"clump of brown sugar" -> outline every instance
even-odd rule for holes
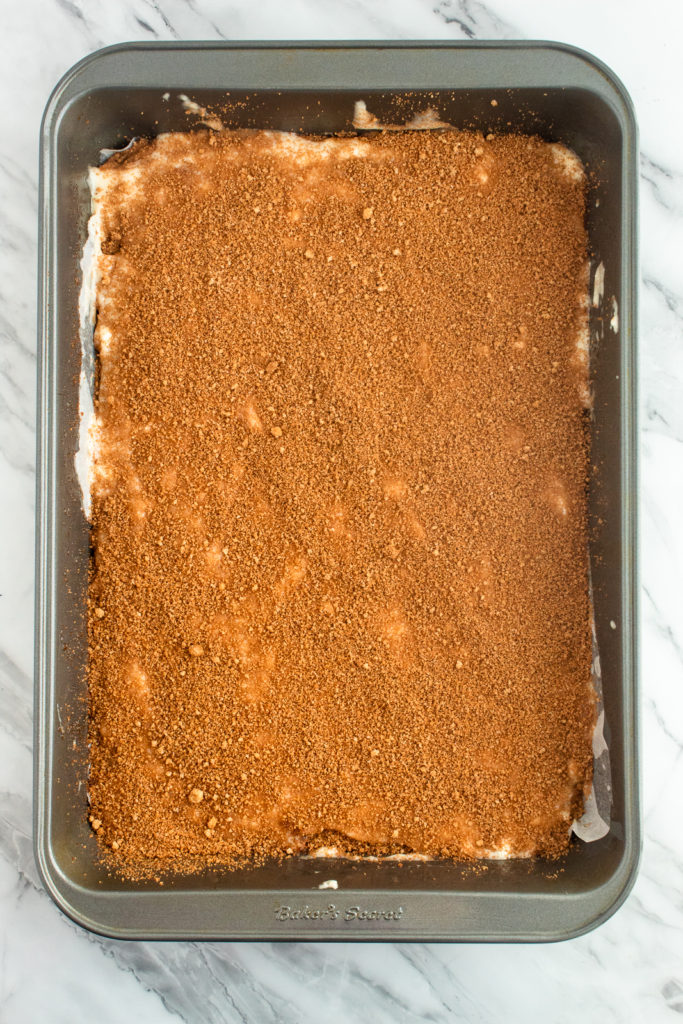
[[[96,337],[100,358],[97,461],[92,506],[93,565],[89,597],[90,815],[98,837],[125,872],[288,855],[330,846],[345,854],[417,852],[468,860],[495,851],[556,856],[563,852],[591,775],[590,609],[587,580],[585,367],[577,347],[585,282],[584,182],[563,169],[556,150],[534,137],[408,131],[317,142],[260,133],[199,133],[140,143],[102,169],[98,207],[103,237]]]

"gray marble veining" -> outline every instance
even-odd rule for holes
[[[3,91],[0,172],[0,664],[0,1021],[12,1024],[34,1021],[230,1022],[469,1022],[666,1022],[683,1012],[683,710],[683,528],[683,154],[679,130],[679,42],[683,32],[683,7],[675,0],[574,0],[570,7],[534,0],[292,0],[287,5],[275,0],[127,0],[104,4],[91,0],[17,0],[4,6],[0,75]],[[35,324],[38,124],[50,88],[72,63],[97,47],[128,39],[383,38],[556,38],[600,55],[622,77],[635,100],[641,133],[641,397],[643,737],[645,848],[640,876],[631,897],[617,915],[595,932],[560,946],[516,946],[120,943],[91,936],[61,916],[41,888],[31,850],[31,806]]]

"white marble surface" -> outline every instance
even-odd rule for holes
[[[3,0],[0,45],[1,132],[0,181],[0,894],[0,1019],[3,1023],[96,1021],[197,1022],[453,1022],[667,1022],[683,1011],[683,625],[681,594],[683,563],[683,152],[680,135],[680,41],[683,36],[683,4],[678,0],[577,0],[562,4],[539,0],[280,0]],[[38,125],[51,86],[72,63],[99,46],[129,39],[264,38],[555,38],[594,51],[620,74],[635,100],[641,133],[642,288],[641,292],[643,781],[645,845],[640,877],[626,905],[605,925],[583,938],[555,946],[526,946],[116,943],[91,936],[64,918],[41,889],[31,851],[31,802],[35,325]]]

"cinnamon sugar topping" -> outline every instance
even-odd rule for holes
[[[561,855],[590,780],[593,714],[585,491],[588,457],[585,362],[574,357],[585,314],[584,178],[537,138],[409,131],[361,139],[306,140],[274,133],[197,133],[138,143],[94,173],[101,246],[96,340],[100,367],[92,512],[93,564],[89,596],[90,824],[121,870],[131,872],[293,855],[330,846],[345,854],[416,853],[465,859],[493,855]]]

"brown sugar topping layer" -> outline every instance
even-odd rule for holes
[[[102,232],[96,339],[99,361],[92,505],[93,566],[89,593],[90,821],[123,871],[261,859],[334,847],[342,854],[416,853],[465,859],[494,854],[559,856],[591,778],[593,704],[585,494],[588,459],[585,360],[577,343],[585,317],[585,184],[562,152],[534,137],[408,131],[357,139],[306,140],[270,133],[198,133],[138,143],[96,172],[96,214]]]

